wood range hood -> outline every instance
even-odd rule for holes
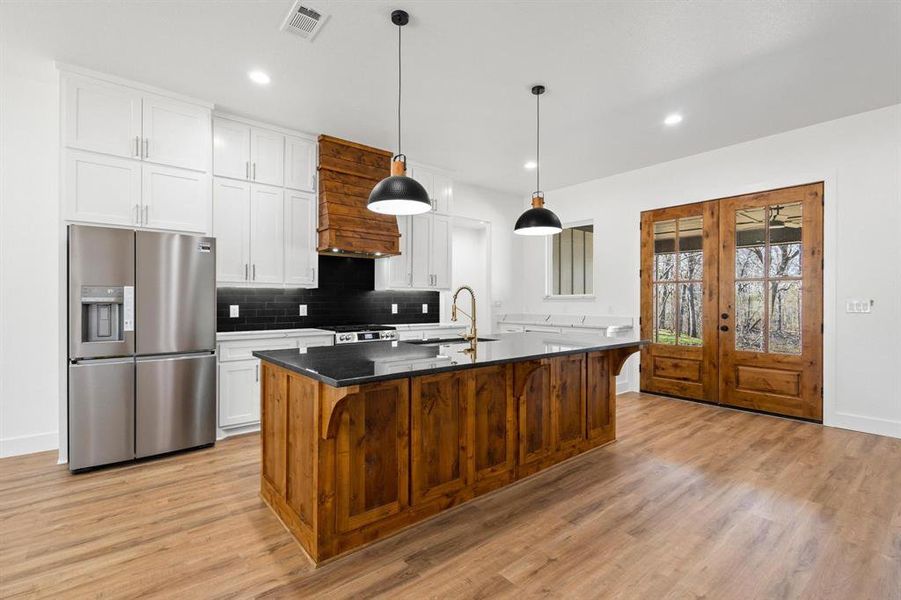
[[[319,151],[318,177],[319,207],[318,252],[324,254],[375,258],[400,254],[400,236],[395,216],[376,213],[367,209],[369,194],[375,185],[390,174],[391,152],[321,134],[318,141]]]

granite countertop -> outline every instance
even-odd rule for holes
[[[628,347],[648,343],[632,333],[614,336],[586,337],[530,332],[528,333],[494,334],[490,336],[491,341],[479,342],[475,356],[464,353],[469,343],[415,344],[407,342],[373,342],[320,347],[252,352],[255,357],[335,387],[343,387],[380,381],[554,356]]]

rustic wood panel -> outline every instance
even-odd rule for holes
[[[411,447],[412,504],[419,504],[437,496],[450,494],[464,488],[469,482],[467,445],[474,382],[471,373],[463,371],[413,378],[411,385]]]
[[[280,495],[284,495],[286,483],[287,400],[287,374],[284,370],[273,367],[264,362],[261,366],[261,422],[267,424],[262,431],[262,477],[266,479]]]
[[[363,386],[358,393],[346,396],[335,445],[336,473],[335,478],[337,531],[347,532],[401,511],[407,505],[408,417],[409,412],[407,381],[394,381]]]
[[[584,440],[586,433],[586,415],[585,354],[579,354],[550,359],[552,378],[551,405],[552,435],[554,451],[558,451],[577,446]]]
[[[691,358],[675,358],[663,356],[654,356],[651,363],[652,377],[658,378],[683,381],[693,383],[699,383],[702,371],[702,361]]]
[[[513,365],[500,365],[493,367],[480,368],[473,371],[474,386],[473,409],[473,430],[472,439],[474,462],[473,469],[476,482],[499,474],[512,473],[515,465],[516,439],[516,408],[513,393]]]
[[[593,442],[604,441],[612,441],[615,428],[615,389],[616,385],[615,374],[611,373],[608,354],[603,352],[596,352],[586,355],[586,380],[587,386],[586,401],[587,415],[586,419],[587,439]]]
[[[312,530],[316,525],[315,521],[317,506],[317,451],[318,443],[316,409],[318,405],[318,386],[316,382],[306,378],[286,377],[288,388],[287,415],[286,482],[285,499],[287,504],[297,515],[301,522]]]
[[[901,515],[901,440],[629,392],[619,397],[620,441],[419,524],[371,547],[317,569],[258,495],[261,435],[251,434],[220,440],[214,447],[75,475],[58,463],[56,451],[0,459],[0,520],[4,532],[0,551],[0,597],[46,599],[73,598],[427,598],[737,598],[896,599],[901,585],[898,525]]]
[[[514,365],[514,388],[517,398],[519,417],[519,455],[518,465],[525,465],[542,459],[554,449],[551,431],[551,376],[549,363],[540,361],[519,362]]]
[[[346,253],[368,256],[378,253],[384,256],[399,254],[399,234],[396,217],[372,212],[367,209],[367,203],[370,192],[376,183],[390,174],[391,153],[322,134],[319,139],[319,237],[318,250],[325,253],[336,247]]]

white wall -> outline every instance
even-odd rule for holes
[[[474,290],[477,301],[477,327],[480,336],[492,332],[494,320],[491,307],[490,271],[491,258],[490,247],[490,226],[475,227],[468,225],[453,227],[453,242],[452,289],[456,289],[462,285],[468,285]],[[459,308],[470,313],[470,301],[465,291],[459,298]],[[468,326],[468,320],[461,316],[460,323]],[[447,309],[446,321],[450,319],[450,305]]]
[[[49,58],[30,55],[0,40],[0,456],[54,449],[58,447],[61,351],[59,284],[61,252],[58,189],[59,92],[57,71]]]
[[[492,190],[455,181],[454,188],[454,213],[468,219],[484,221],[489,226],[490,276],[490,292],[487,298],[479,297],[478,307],[485,317],[489,317],[492,328],[498,314],[509,312],[519,303],[515,293],[517,281],[522,268],[522,263],[514,252],[514,242],[513,225],[520,211],[521,196]],[[449,292],[442,294],[442,321],[449,320],[450,307]],[[454,270],[458,269],[457,262],[461,259],[454,253]],[[484,333],[492,329],[482,329]],[[454,285],[459,285],[455,278]]]
[[[523,312],[568,312],[639,315],[639,224],[641,211],[814,181],[825,181],[824,422],[829,425],[901,437],[901,399],[897,381],[901,360],[901,213],[901,105],[889,107],[561,189],[546,192],[547,204],[564,222],[593,219],[595,228],[595,299],[584,303],[544,299],[544,269],[527,269],[517,289]],[[521,264],[544,264],[543,240],[518,239],[514,249]],[[846,298],[875,299],[872,315],[845,314],[844,307]],[[630,359],[630,380],[637,382],[637,359]]]

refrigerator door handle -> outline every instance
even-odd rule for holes
[[[130,364],[134,362],[134,359],[130,357],[122,357],[120,358],[88,358],[72,359],[71,362],[72,366],[110,365],[123,364]]]
[[[143,355],[136,358],[136,362],[166,361],[187,360],[209,356],[213,356],[217,353],[214,351],[201,351],[199,352],[172,354]]]

